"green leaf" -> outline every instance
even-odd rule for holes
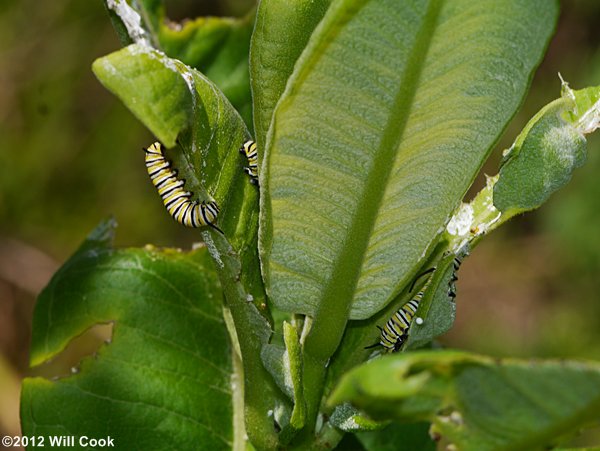
[[[329,400],[329,404],[351,403],[376,419],[392,419],[411,422],[422,420],[433,422],[433,434],[441,436],[463,451],[481,451],[505,449],[530,451],[540,449],[554,441],[558,437],[597,419],[600,414],[600,364],[591,362],[500,360],[454,351],[397,354],[371,361],[349,372],[341,381]]]
[[[73,339],[96,324],[113,323],[113,339],[101,348],[95,356],[85,358],[75,374],[53,381],[40,378],[26,378],[23,385],[21,414],[24,434],[34,436],[71,435],[97,438],[111,436],[119,449],[193,449],[200,443],[210,449],[230,449],[233,441],[232,420],[231,355],[227,331],[221,315],[222,307],[219,283],[206,247],[190,252],[156,248],[114,250],[109,247],[114,224],[102,224],[57,273],[39,297],[34,314],[32,332],[31,363],[35,365],[54,357]]]
[[[156,41],[155,37],[151,31],[150,22],[144,19],[148,18],[143,7],[136,7],[131,5],[125,0],[104,0],[104,4],[109,14],[111,21],[120,40],[123,45],[128,45],[134,43],[138,43],[144,45],[156,45]]]
[[[367,451],[436,451],[436,445],[429,435],[429,429],[430,425],[427,423],[405,424],[400,424],[394,423],[381,430],[375,431],[356,433],[358,439]]]
[[[315,0],[308,2],[304,0],[260,0],[256,18],[256,26],[251,41],[250,64],[254,109],[254,125],[257,145],[261,155],[266,143],[266,135],[270,125],[274,109],[294,68],[295,63],[306,45],[313,31],[327,10],[332,0]]]
[[[158,33],[158,39],[162,50],[171,57],[180,60],[186,64],[197,69],[203,73],[219,87],[238,111],[250,120],[246,122],[251,124],[251,95],[249,73],[249,53],[250,39],[254,24],[252,14],[242,19],[207,17],[185,22],[181,25],[170,25],[162,20]]]
[[[538,207],[548,199],[551,194],[566,184],[571,178],[573,171],[584,163],[586,158],[586,143],[585,134],[590,133],[596,129],[600,120],[600,86],[573,92],[563,81],[563,94],[561,98],[549,104],[533,117],[508,151],[499,174],[499,178],[494,187],[493,200],[495,207],[501,211],[506,218]]]
[[[332,5],[299,60],[275,112],[271,128],[272,138],[267,145],[267,161],[261,176],[265,197],[261,214],[261,250],[266,288],[275,304],[283,310],[327,317],[330,322],[337,318],[366,319],[391,301],[411,278],[475,176],[496,140],[521,102],[534,69],[541,58],[557,17],[557,5],[546,0],[427,1],[341,0]],[[341,329],[330,323],[328,328]]]
[[[186,21],[181,24],[169,21],[165,15],[165,9],[161,0],[143,0],[134,2],[130,5],[124,0],[104,0],[118,35],[125,45],[137,42],[148,45],[167,54],[171,58],[177,59],[203,73],[221,89],[234,106],[246,118],[246,123],[251,124],[251,96],[248,65],[250,40],[253,27],[254,14],[249,14],[242,19],[209,17]]]
[[[226,232],[224,236],[211,229],[203,232],[203,238],[215,263],[235,327],[244,367],[246,423],[247,433],[256,447],[274,447],[275,431],[267,413],[274,408],[276,393],[269,375],[262,365],[260,353],[271,334],[264,290],[260,276],[257,245],[258,213],[258,191],[241,168],[247,163],[238,150],[249,135],[242,119],[217,87],[197,71],[147,46],[132,45],[96,61],[93,66],[95,74],[107,88],[117,95],[130,110],[168,147],[178,142],[181,152],[167,152],[168,156],[186,180],[186,189],[199,193],[201,199],[214,198],[221,208],[217,224]]]
[[[126,106],[134,113],[167,148],[173,147],[179,134],[191,126],[195,95],[188,85],[189,77],[187,68],[167,58],[164,54],[145,46],[134,44],[95,61],[92,67],[95,74],[103,85],[121,99]]]
[[[387,423],[381,423],[374,421],[363,415],[358,411],[348,402],[338,406],[333,410],[328,422],[333,426],[345,432],[370,431],[380,429],[384,427]]]

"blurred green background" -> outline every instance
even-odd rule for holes
[[[28,350],[34,299],[58,267],[101,219],[112,214],[118,220],[117,246],[155,245],[188,247],[199,238],[197,231],[185,229],[170,219],[147,177],[141,148],[154,139],[118,101],[99,84],[90,71],[91,61],[120,47],[101,1],[61,0],[5,0],[0,3],[0,435],[18,435],[18,402],[20,379],[39,370],[28,370]],[[498,356],[600,358],[600,208],[600,131],[589,139],[588,163],[576,172],[571,183],[556,195],[539,211],[520,217],[485,239],[466,262],[460,272],[457,327],[441,340],[446,345]],[[529,97],[483,171],[495,175],[502,148],[507,148],[529,118],[560,93],[559,70],[575,89],[600,83],[600,0],[564,0],[558,29],[545,59],[535,77]],[[242,15],[253,6],[252,0],[167,0],[167,15],[174,20],[204,15]],[[483,186],[482,176],[476,188]]]

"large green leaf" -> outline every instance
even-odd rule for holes
[[[233,441],[232,420],[231,351],[222,314],[222,297],[217,276],[205,247],[188,253],[177,250],[159,250],[154,248],[114,250],[110,247],[113,225],[109,222],[100,226],[69,261],[60,269],[40,296],[34,312],[31,361],[34,366],[55,356],[74,338],[96,324],[113,323],[113,335],[110,343],[102,347],[94,357],[84,358],[76,374],[53,381],[40,378],[25,379],[23,386],[21,412],[24,434],[31,436],[47,436],[70,435],[99,438],[110,436],[118,449],[195,449],[200,442],[208,449],[230,449]]]
[[[306,45],[314,29],[322,18],[332,0],[315,0],[308,2],[304,0],[261,0],[257,11],[255,31],[252,36],[250,58],[250,65],[253,97],[254,123],[256,141],[260,152],[264,149],[267,133],[275,107],[294,68],[295,63]]]
[[[545,449],[559,437],[597,419],[600,415],[600,364],[589,362],[501,360],[452,351],[398,354],[374,360],[351,371],[342,380],[330,399],[330,403],[337,404],[349,401],[376,419],[394,419],[411,422],[422,420],[433,422],[432,432],[450,442],[462,451],[481,451],[494,450],[529,451]]]
[[[260,180],[266,188],[261,217],[261,248],[267,290],[277,306],[284,310],[332,318],[349,309],[350,318],[367,318],[387,304],[411,277],[464,194],[501,132],[519,105],[551,34],[558,11],[555,1],[535,0],[436,1],[339,0],[330,7],[300,59],[274,114],[267,146],[267,161]]]

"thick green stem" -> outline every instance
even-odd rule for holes
[[[218,268],[218,272],[225,297],[234,324],[242,360],[244,381],[244,406],[245,428],[251,443],[259,450],[267,450],[276,449],[278,441],[272,418],[269,414],[277,403],[277,393],[271,377],[263,366],[260,354],[263,345],[268,342],[272,328],[252,303],[248,301],[248,294],[240,280],[241,265],[238,254],[230,247],[228,242],[222,235],[212,231],[207,231],[203,233],[204,240]]]

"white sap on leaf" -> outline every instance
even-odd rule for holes
[[[177,60],[169,58],[168,56],[161,51],[148,46],[140,45],[132,45],[127,47],[128,50],[131,55],[137,55],[144,54],[158,61],[166,68],[180,75],[183,79],[192,97],[195,107],[196,97],[196,93],[194,75],[191,68],[190,68],[183,63]]]
[[[600,100],[596,101],[590,108],[585,111],[578,111],[577,106],[577,99],[574,91],[569,86],[568,82],[564,81],[560,73],[558,75],[561,81],[561,97],[570,99],[574,104],[574,114],[580,117],[575,126],[578,131],[584,135],[591,133],[600,128]]]
[[[209,232],[205,231],[203,234],[203,238],[207,248],[209,252],[214,261],[220,269],[224,269],[224,264],[221,258],[221,255],[214,242]]]
[[[555,149],[557,159],[561,166],[566,169],[572,168],[575,163],[576,153],[575,144],[573,141],[572,129],[568,126],[566,127],[557,127],[553,128],[547,132],[547,141],[552,144],[553,149]],[[545,185],[548,186],[552,183],[553,179],[544,180]]]
[[[468,234],[472,225],[474,218],[474,212],[473,207],[469,204],[462,203],[458,210],[453,216],[448,223],[446,229],[450,235],[458,236],[462,236]]]
[[[106,0],[106,6],[117,14],[126,28],[129,36],[135,43],[150,47],[150,44],[146,32],[141,25],[141,16],[124,0]]]
[[[194,97],[196,93],[194,82],[194,78],[193,74],[189,71],[187,67],[184,68],[186,69],[176,68],[178,69],[187,85],[190,92]]]
[[[589,109],[584,113],[577,123],[577,128],[580,132],[584,134],[588,134],[593,132],[600,127],[600,99]]]
[[[361,429],[360,428],[360,425],[355,421],[354,416],[353,416],[344,420],[338,427],[344,431],[357,430]]]
[[[458,425],[462,425],[464,422],[461,414],[457,411],[453,411],[450,415],[450,420],[453,422]]]
[[[364,418],[359,416],[354,408],[349,403],[345,403],[336,407],[331,417],[331,423],[335,425],[335,427],[347,432],[351,431],[364,430],[365,423]]]

